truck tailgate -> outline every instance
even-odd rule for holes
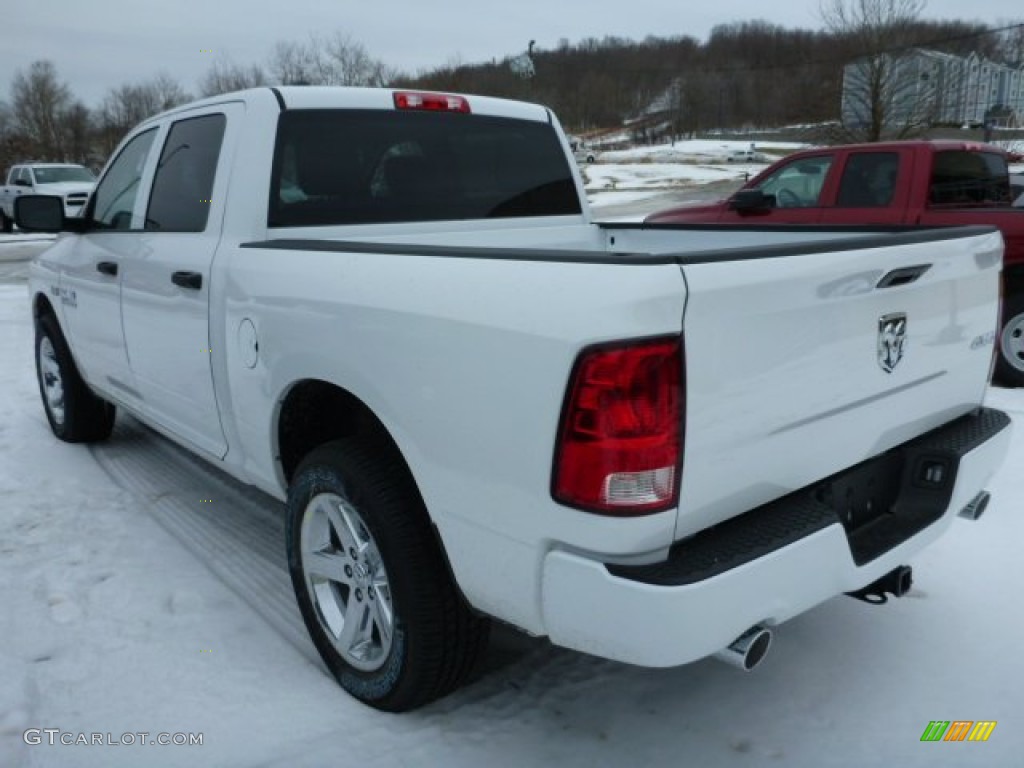
[[[682,263],[689,294],[683,323],[686,360],[686,416],[682,489],[676,535],[678,539],[873,457],[976,408],[983,398],[992,356],[1002,244],[997,232],[927,242],[736,260],[708,257]]]

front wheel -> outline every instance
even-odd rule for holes
[[[340,440],[316,449],[300,464],[289,490],[287,544],[290,574],[304,622],[327,668],[351,695],[374,708],[395,712],[411,710],[453,691],[474,671],[486,645],[488,621],[475,615],[456,588],[418,492],[405,466],[386,450],[372,451],[356,441]]]
[[[51,315],[42,315],[36,322],[35,362],[40,393],[47,418],[54,435],[67,443],[104,441],[111,433],[115,418],[115,407],[94,394],[82,379],[56,319]]]
[[[13,231],[13,223],[12,219],[6,216],[2,209],[0,209],[0,231],[5,233],[9,233]]]
[[[1002,327],[999,333],[995,379],[999,383],[1011,387],[1024,387],[1024,293],[1017,293],[1006,297],[1004,302]]]

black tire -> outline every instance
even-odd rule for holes
[[[394,712],[409,711],[450,693],[467,680],[476,669],[487,645],[489,620],[475,615],[457,589],[419,494],[403,463],[387,449],[373,450],[353,440],[339,440],[315,449],[299,464],[288,492],[287,545],[289,568],[299,607],[312,640],[330,672],[352,696],[374,708]],[[344,640],[346,622],[358,615],[362,621],[352,626],[369,626],[356,643]],[[356,554],[346,543],[344,529],[370,544]],[[339,579],[306,572],[330,563],[327,572],[339,574]],[[322,559],[319,566],[304,562],[305,551]],[[392,623],[389,643],[385,629],[388,604]],[[339,525],[339,513],[348,515],[355,525]]]
[[[1,208],[0,210],[0,231],[7,233],[11,233],[13,230],[13,221],[5,215]]]
[[[994,381],[1006,387],[1024,387],[1024,293],[1019,292],[1004,297],[1002,322],[996,341],[996,363]]]
[[[51,315],[45,314],[36,321],[35,360],[40,394],[46,415],[54,435],[63,441],[73,443],[102,441],[110,436],[115,421],[115,409],[113,405],[95,395],[83,381],[56,319]]]

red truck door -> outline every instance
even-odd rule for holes
[[[877,225],[895,225],[908,223],[908,202],[913,159],[913,153],[908,149],[889,149],[874,151],[869,149],[850,151],[842,158],[839,181],[836,189],[834,203],[821,219],[821,223]]]

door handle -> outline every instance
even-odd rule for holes
[[[200,290],[202,286],[202,274],[198,272],[188,271],[177,271],[172,274],[171,280],[175,285],[192,290]]]
[[[101,261],[96,264],[96,270],[104,275],[115,276],[118,274],[118,265],[116,262],[106,261]]]
[[[931,264],[923,264],[903,268],[895,269],[883,276],[876,285],[877,289],[901,286],[906,285],[915,281],[931,268]]]

